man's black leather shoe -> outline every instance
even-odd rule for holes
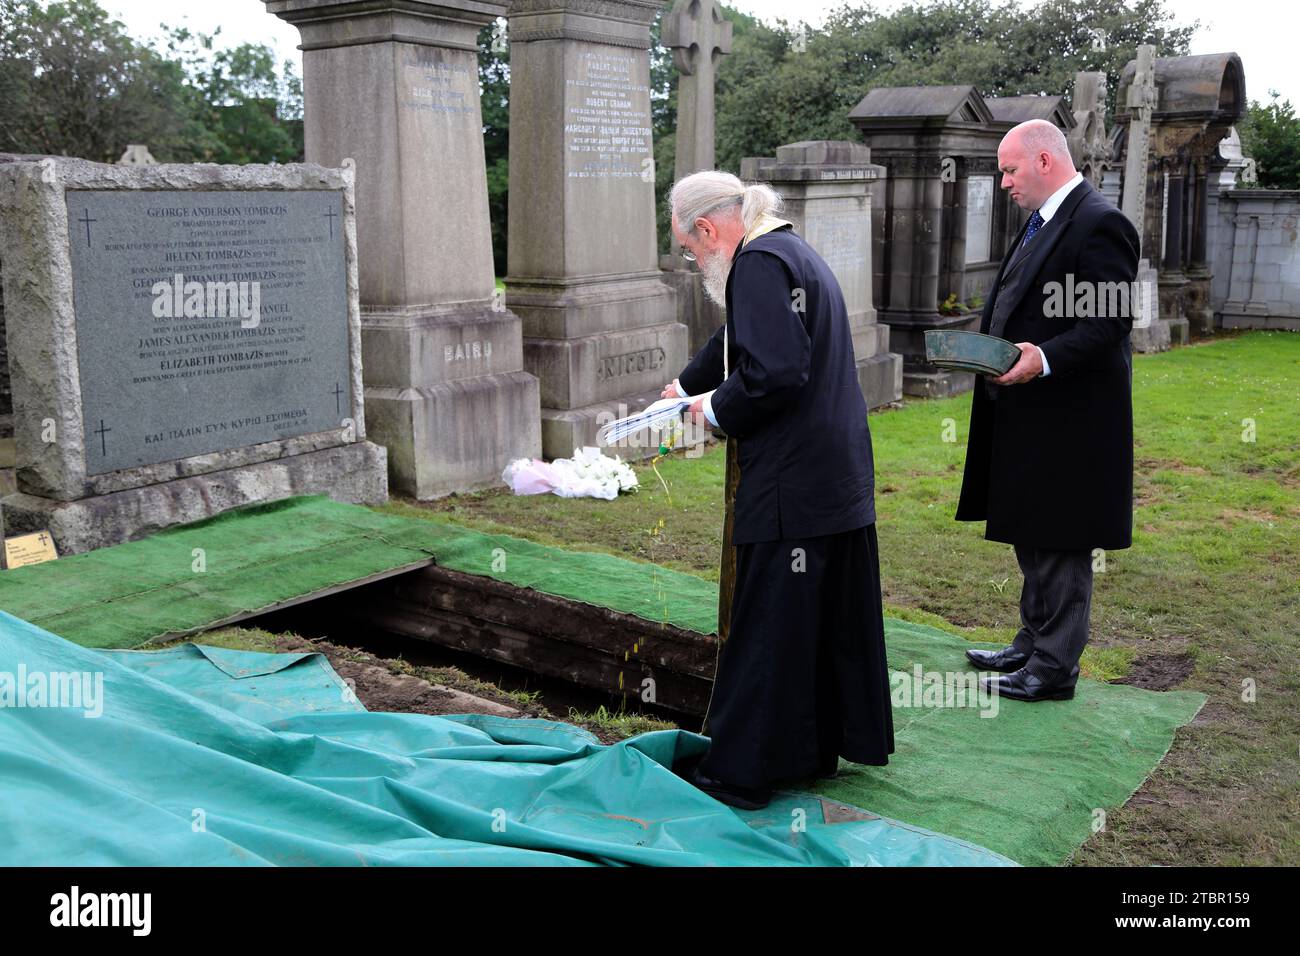
[[[1029,702],[1045,700],[1068,700],[1074,697],[1074,681],[1078,675],[1078,666],[1072,669],[1070,684],[1048,684],[1026,669],[1022,668],[1011,673],[998,676],[981,678],[981,685],[987,692],[995,692],[1001,697]]]
[[[981,669],[1009,672],[1020,670],[1029,659],[1030,654],[1019,652],[1012,645],[997,651],[992,651],[976,649],[965,650],[966,658]]]
[[[709,794],[719,801],[738,808],[750,810],[762,809],[767,806],[771,799],[773,792],[769,789],[745,788],[720,781],[702,774],[696,767],[687,779],[697,788]]]

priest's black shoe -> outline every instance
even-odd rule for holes
[[[1030,702],[1046,700],[1068,700],[1074,698],[1074,682],[1078,675],[1077,665],[1072,671],[1069,684],[1048,683],[1024,668],[995,677],[981,678],[980,684],[986,691],[995,692],[1001,697]]]
[[[747,788],[723,782],[704,775],[696,767],[687,778],[695,787],[709,794],[719,801],[738,808],[750,810],[762,809],[769,804],[773,792],[769,789]]]
[[[1012,645],[997,651],[992,651],[976,649],[969,649],[965,652],[967,659],[981,669],[1008,672],[1019,670],[1029,660],[1030,654],[1019,652]]]
[[[837,756],[820,760],[817,771],[802,776],[778,779],[773,784],[775,789],[798,788],[815,784],[821,780],[834,778],[838,776],[839,757]]]

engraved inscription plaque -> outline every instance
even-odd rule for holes
[[[585,51],[578,56],[579,76],[565,81],[577,91],[566,111],[564,130],[565,149],[569,154],[567,177],[577,179],[601,179],[642,178],[646,171],[646,163],[652,155],[649,87],[637,81],[636,57],[614,52]]]
[[[342,193],[335,190],[70,190],[66,193],[87,474],[92,475],[345,427],[352,408]]]
[[[981,263],[989,260],[991,247],[992,205],[994,190],[993,178],[988,176],[970,177],[966,182],[967,203],[966,224],[965,264]]]

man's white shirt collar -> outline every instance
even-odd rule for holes
[[[1077,171],[1074,176],[1050,196],[1037,211],[1045,223],[1050,220],[1070,192],[1083,181],[1082,173]]]

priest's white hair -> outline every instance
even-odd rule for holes
[[[713,218],[710,214],[729,206],[738,205],[742,222],[747,233],[764,215],[777,213],[784,205],[781,196],[768,185],[760,183],[745,184],[736,176],[725,171],[709,170],[690,174],[677,181],[670,191],[668,199],[671,211],[681,229],[688,234],[695,232],[694,222],[698,217]]]
[[[1032,119],[1023,122],[1012,128],[1007,135],[1018,133],[1021,145],[1028,156],[1035,156],[1041,152],[1047,152],[1055,160],[1063,162],[1072,162],[1066,137],[1059,127],[1045,119]]]

